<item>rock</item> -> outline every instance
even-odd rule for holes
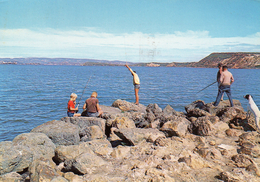
[[[226,130],[230,129],[228,124],[224,122],[220,121],[222,122],[218,122],[214,124],[212,129],[213,131],[211,132],[215,134],[215,135],[220,133],[224,134]]]
[[[215,148],[210,148],[204,147],[206,148],[200,148],[196,149],[196,152],[202,157],[208,160],[220,160],[222,159],[222,155],[220,151]]]
[[[208,165],[207,161],[203,160],[200,156],[192,154],[192,155],[187,156],[189,157],[182,157],[178,159],[178,162],[184,162],[190,167],[194,169],[201,169],[207,167],[209,167],[209,163]]]
[[[122,159],[128,155],[130,154],[130,147],[126,147],[118,146],[116,149],[115,147],[112,153],[111,152],[111,157],[118,159]]]
[[[100,106],[103,112],[102,117],[102,118],[106,119],[110,118],[111,115],[115,115],[120,114],[123,112],[118,108],[109,106],[101,105]]]
[[[233,146],[224,144],[219,144],[221,145],[218,145],[219,150],[221,151],[222,155],[231,156],[233,156],[237,154],[237,148]]]
[[[220,179],[226,182],[239,182],[240,180],[240,178],[236,177],[235,176],[228,172],[221,172],[219,176]]]
[[[89,148],[95,153],[100,156],[107,157],[110,155],[113,150],[112,147],[111,143],[106,139],[99,139],[97,140],[93,140],[85,143],[86,146],[87,144]]]
[[[52,141],[54,144],[59,145],[69,145],[78,144],[80,140],[79,133],[79,127],[76,125],[69,123],[68,123],[61,121],[54,120],[43,124],[31,130],[33,131],[30,132],[37,133],[43,133],[47,135]]]
[[[60,176],[54,178],[49,182],[70,182],[68,180]]]
[[[161,132],[156,129],[148,128],[150,129],[144,129],[137,128],[133,129],[123,129],[115,130],[114,132],[117,136],[130,145],[135,145],[144,140],[147,140],[151,135],[154,139],[154,141],[159,137],[165,137],[165,135]]]
[[[90,147],[89,147],[88,143],[81,143],[78,145],[60,146],[58,146],[55,150],[55,161],[59,162],[72,161],[77,157],[82,154],[85,153],[90,153],[94,154]]]
[[[15,172],[10,172],[12,173],[7,173],[3,175],[0,176],[0,181],[3,182],[19,182],[23,180],[23,177],[19,174]]]
[[[240,135],[239,136],[239,143],[241,146],[243,142],[250,142],[254,144],[256,144],[260,143],[260,134],[259,134],[256,132],[248,132],[244,133]]]
[[[190,123],[192,124],[189,127],[189,131],[194,134],[197,135],[204,136],[208,136],[212,130],[213,129],[213,125],[209,119],[209,117],[205,116],[204,117],[200,117],[196,120]]]
[[[112,127],[114,127],[119,129],[132,128],[136,128],[134,121],[130,119],[127,117],[117,117],[112,123]]]
[[[251,159],[247,156],[243,154],[239,154],[232,156],[232,157],[231,159],[235,162],[236,166],[241,168],[245,168],[252,164],[252,159]]]
[[[242,120],[246,119],[246,112],[244,112],[243,108],[240,106],[235,106],[233,107],[228,107],[221,110],[216,114],[221,117],[220,118],[220,119],[225,122],[227,123],[232,122],[237,123],[235,124],[241,123]]]
[[[128,101],[117,99],[119,100],[117,100],[111,105],[114,107],[118,108],[122,111],[136,111],[140,112],[145,113],[146,106],[145,108],[145,106],[141,104],[137,105],[133,103],[127,102]]]
[[[0,145],[0,174],[3,174],[11,172],[21,172],[25,169],[28,168],[33,159],[33,155],[29,148],[24,146],[13,146],[12,142],[1,142]]]
[[[32,165],[29,167],[30,177],[30,181],[50,181],[55,178],[60,176],[59,175],[56,171],[55,168],[56,165],[52,162],[46,159],[38,159],[34,161],[33,161]]]
[[[78,125],[79,129],[79,133],[80,137],[89,136],[90,134],[90,127],[93,126],[99,126],[102,132],[105,134],[106,120],[102,119],[103,118],[89,117],[65,117],[60,120],[67,122],[65,123],[71,123],[75,125]]]
[[[190,124],[190,123],[186,118],[182,117],[175,117],[175,119],[170,121],[168,121],[165,123],[163,125],[160,129],[160,131],[163,131],[167,137],[177,136],[184,137],[188,131],[188,127]]]
[[[238,130],[234,129],[227,129],[225,132],[227,136],[233,137],[237,137],[241,135],[242,132]]]
[[[136,126],[140,128],[143,128],[148,125],[146,124],[149,123],[145,120],[144,115],[145,117],[145,113],[140,112],[136,112],[132,111],[133,112],[128,112],[124,113],[124,115],[133,120]]]
[[[73,162],[73,166],[79,173],[84,174],[90,174],[98,168],[102,166],[103,165],[107,165],[107,161],[106,163],[102,158],[97,156],[96,154],[90,153],[84,153],[75,158],[77,159]]]
[[[36,159],[41,157],[51,159],[53,158],[55,154],[54,151],[56,147],[54,143],[43,133],[25,133],[19,135],[13,139],[13,146],[25,146],[29,148],[33,155],[33,158]]]
[[[211,116],[211,115],[208,111],[204,111],[208,108],[207,107],[203,100],[197,100],[186,106],[185,107],[186,113],[187,111],[187,116],[190,117],[198,117],[207,116]]]
[[[95,125],[92,125],[94,126],[90,126],[89,128],[86,128],[84,132],[85,132],[84,136],[81,139],[81,141],[85,142],[88,141],[96,139],[101,139],[106,138],[106,137],[105,133],[101,130],[99,126]]]
[[[260,156],[260,149],[259,145],[254,144],[250,142],[243,142],[240,149],[240,153],[242,154],[246,154],[251,156],[257,158]]]
[[[146,112],[150,112],[153,113],[156,118],[161,116],[162,114],[162,109],[156,104],[149,104],[146,108]]]
[[[167,120],[171,120],[171,116],[177,116],[184,117],[185,116],[183,112],[179,112],[175,110],[169,105],[167,105],[163,110],[164,119],[165,117]]]

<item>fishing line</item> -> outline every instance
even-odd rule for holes
[[[78,107],[83,96],[88,85],[88,83],[89,83],[92,76],[92,74],[89,78],[89,79],[83,91],[78,103],[77,107]]]

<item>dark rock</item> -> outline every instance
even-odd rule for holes
[[[239,182],[240,180],[240,179],[232,175],[231,173],[227,172],[221,172],[219,176],[220,179],[226,182]]]
[[[211,116],[211,115],[207,110],[206,112],[207,108],[207,107],[203,100],[197,100],[186,106],[185,107],[186,113],[187,111],[187,116],[190,117],[198,117],[207,116]]]
[[[79,128],[77,125],[62,121],[53,120],[43,124],[33,129],[31,132],[38,133],[43,133],[47,135],[52,141],[54,144],[59,145],[69,145],[78,144],[80,140],[79,133]]]
[[[252,159],[250,159],[247,155],[241,154],[236,155],[232,156],[232,157],[231,159],[235,162],[236,166],[241,168],[245,168],[252,164]]]
[[[191,125],[189,127],[189,131],[194,134],[197,135],[203,136],[207,136],[210,135],[210,132],[213,128],[213,126],[210,120],[209,121],[209,117],[200,117],[195,121],[191,122]]]

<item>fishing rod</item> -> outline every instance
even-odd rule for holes
[[[78,103],[77,107],[78,107],[83,96],[88,85],[88,83],[89,83],[92,76],[92,74],[89,78],[89,79],[83,91]]]
[[[216,83],[218,81],[216,81],[214,82],[202,89],[196,93],[196,94],[204,90],[210,86]]]

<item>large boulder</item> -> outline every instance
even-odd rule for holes
[[[112,147],[111,143],[106,139],[95,139],[97,140],[93,140],[86,142],[85,141],[85,145],[89,145],[87,146],[95,153],[100,156],[107,157],[110,155],[113,150]]]
[[[54,144],[59,145],[74,145],[78,144],[80,140],[79,133],[79,128],[77,125],[69,123],[67,123],[63,121],[54,120],[43,124],[31,130],[31,132],[38,133],[43,133],[47,135],[52,141]]]
[[[72,165],[75,159],[75,158],[84,153],[90,153],[94,154],[94,153],[91,149],[87,143],[83,142],[78,145],[60,146],[58,146],[55,150],[55,154],[54,161],[56,161],[58,163],[64,163],[64,169],[65,171],[69,171],[72,170]]]
[[[122,112],[119,108],[108,106],[100,105],[101,108],[103,112],[102,117],[102,118],[107,119],[112,117],[110,116],[121,114]]]
[[[19,182],[24,180],[22,176],[23,175],[19,175],[21,174],[14,172],[10,172],[12,173],[7,173],[3,175],[0,176],[0,181],[3,182]]]
[[[137,128],[133,128],[135,129],[122,129],[114,130],[114,133],[126,143],[129,145],[133,146],[136,145],[144,140],[149,140],[150,142],[154,142],[157,138],[161,137],[165,137],[165,134],[156,129],[151,128],[145,129]]]
[[[176,116],[174,120],[167,121],[167,122],[163,124],[163,125],[160,129],[160,131],[163,131],[167,137],[177,136],[184,137],[186,134],[188,130],[188,126],[190,125],[190,121],[183,117],[178,117]]]
[[[183,112],[179,112],[175,110],[169,105],[167,105],[163,110],[163,117],[167,120],[165,121],[172,120],[172,117],[175,116],[185,117],[184,113]]]
[[[57,172],[55,168],[55,163],[54,165],[52,161],[45,159],[37,159],[36,161],[35,159],[31,166],[30,164],[29,170],[30,174],[30,181],[36,181],[34,182],[43,181],[50,182],[51,180],[56,178],[60,176]]]
[[[86,138],[83,140],[85,141],[93,139],[98,138],[100,137],[90,137],[93,136],[94,133],[91,133],[91,131],[96,128],[93,128],[93,126],[98,126],[105,135],[106,121],[106,120],[101,118],[91,117],[65,117],[60,120],[67,122],[65,123],[71,123],[78,126],[79,128],[79,134],[82,139],[82,137]]]
[[[32,153],[33,154],[33,158],[36,159],[41,157],[51,159],[55,155],[54,151],[56,147],[54,143],[43,133],[25,133],[19,135],[13,139],[13,146],[21,146],[28,147]]]
[[[187,111],[187,116],[192,117],[198,117],[207,116],[211,116],[211,115],[208,111],[208,109],[204,101],[200,100],[197,100],[186,106],[185,107],[186,113]]]
[[[75,158],[77,159],[73,162],[73,166],[79,173],[84,174],[92,173],[94,171],[98,168],[104,165],[107,165],[107,162],[105,161],[100,157],[95,154],[91,153],[84,153]]]
[[[117,100],[111,105],[114,107],[118,108],[122,111],[136,111],[140,112],[145,113],[146,108],[145,106],[141,104],[137,105],[133,103],[127,102],[128,101],[117,99],[119,100]]]
[[[7,141],[5,142],[1,142],[0,145],[0,174],[3,174],[11,172],[20,172],[29,167],[29,165],[32,161],[33,157],[33,155],[30,151],[28,147],[18,146],[13,146],[12,142]]]
[[[112,123],[112,127],[119,128],[117,129],[132,128],[136,128],[134,121],[130,119],[127,117],[117,117]]]
[[[222,100],[218,106],[214,106],[213,103],[207,103],[207,105],[204,101],[200,100],[197,100],[186,106],[185,107],[186,112],[188,117],[195,117],[212,116],[221,116],[223,112],[222,111],[226,109],[231,108],[228,100],[223,101]],[[237,100],[233,100],[234,106],[240,108],[241,108],[241,103]]]
[[[211,122],[209,117],[205,116],[204,117],[200,117],[197,119],[192,121],[190,126],[189,127],[189,131],[194,134],[195,134],[195,135],[206,136],[210,135],[210,131],[211,132],[213,128],[213,124]]]

